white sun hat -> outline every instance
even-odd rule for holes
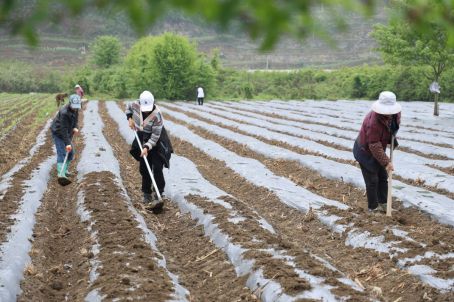
[[[82,87],[78,84],[76,84],[74,88],[80,88]]]
[[[151,111],[153,110],[154,102],[154,97],[151,92],[150,92],[146,90],[140,94],[139,102],[140,104],[140,108],[142,112],[146,112]]]
[[[384,91],[380,93],[379,98],[377,101],[372,104],[372,108],[371,109],[375,112],[379,114],[388,115],[392,115],[401,112],[401,105],[396,102],[396,95],[392,92],[388,91]]]

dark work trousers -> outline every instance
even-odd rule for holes
[[[203,98],[199,98],[201,97],[197,98],[198,102],[198,105],[203,105],[204,98],[202,97]]]
[[[374,173],[368,170],[362,165],[360,164],[361,169],[366,186],[366,190],[368,203],[368,209],[374,209],[378,207],[378,203],[386,204],[387,200],[388,186],[388,182],[387,180],[388,176],[385,168],[380,165],[378,171]]]
[[[164,192],[165,185],[165,181],[163,173],[163,165],[162,161],[159,157],[157,150],[153,148],[149,153],[147,157],[149,163],[160,194]],[[143,158],[141,158],[140,163],[140,172],[142,176],[142,189],[143,193],[151,194],[153,185],[145,162]]]

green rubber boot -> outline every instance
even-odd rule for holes
[[[71,172],[70,174],[69,170],[68,172],[71,161],[68,160],[66,163],[65,167],[64,168],[64,174],[66,177],[70,177],[73,176]]]
[[[57,163],[57,173],[58,177],[66,177],[64,171],[65,173],[64,169],[62,172],[62,169],[63,163]]]

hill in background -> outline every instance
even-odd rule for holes
[[[205,53],[209,56],[214,48],[219,48],[221,53],[221,59],[224,66],[245,69],[291,69],[309,66],[325,68],[334,68],[374,62],[380,62],[379,55],[374,51],[375,43],[369,35],[372,29],[373,24],[386,22],[386,15],[383,7],[379,7],[373,17],[368,19],[353,13],[346,14],[345,18],[349,29],[344,32],[337,32],[335,23],[321,7],[315,12],[316,16],[331,28],[333,38],[336,42],[335,48],[315,37],[309,37],[305,41],[299,42],[283,38],[273,51],[263,54],[258,51],[258,42],[253,42],[237,28],[233,27],[227,32],[223,32],[195,18],[191,18],[175,12],[168,15],[156,24],[148,33],[157,34],[168,31],[185,35],[197,43],[199,50]],[[55,25],[50,22],[39,29],[40,43],[36,49],[30,50],[21,37],[10,38],[4,31],[0,33],[0,58],[5,59],[15,59],[28,62],[33,62],[59,68],[66,66],[85,62],[90,52],[90,43],[98,36],[107,34],[116,36],[120,39],[127,50],[138,38],[125,17],[119,12],[104,10],[100,12],[92,12],[76,18],[64,18],[62,23]]]

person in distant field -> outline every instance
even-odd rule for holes
[[[203,88],[199,86],[197,89],[197,97],[198,105],[203,105],[204,97],[204,92]]]
[[[69,97],[69,104],[62,106],[53,120],[51,127],[52,137],[53,138],[57,153],[57,172],[60,177],[67,177],[72,175],[68,171],[70,164],[74,157],[74,149],[72,143],[73,134],[74,136],[79,132],[78,127],[78,112],[81,107],[81,100],[79,95],[74,94]],[[63,168],[63,163],[67,152],[69,152],[65,166]]]
[[[385,153],[387,145],[391,143],[392,136],[395,136],[399,128],[401,116],[401,105],[396,102],[396,95],[388,91],[381,92],[377,101],[373,103],[371,110],[366,116],[363,122],[358,136],[354,144],[353,152],[355,159],[359,162],[365,183],[368,203],[368,208],[370,212],[377,211],[386,211],[387,196],[388,190],[388,172],[393,171],[394,167],[389,157]],[[394,142],[394,149],[398,146],[396,139]]]
[[[130,152],[133,157],[140,162],[139,166],[139,170],[142,177],[142,181],[143,203],[151,209],[158,210],[163,207],[163,203],[158,199],[157,194],[152,194],[152,180],[147,169],[144,159],[146,157],[150,165],[159,192],[162,196],[165,186],[165,181],[163,171],[163,166],[169,168],[170,155],[173,151],[171,144],[164,127],[164,122],[162,114],[159,108],[154,102],[154,97],[152,93],[148,91],[143,91],[140,95],[139,100],[129,104],[125,112],[129,123],[129,128],[136,130],[144,150],[141,153],[137,140],[133,141]]]
[[[75,93],[80,96],[81,100],[84,96],[84,91],[80,85],[78,84],[76,84],[74,88],[75,88]]]

